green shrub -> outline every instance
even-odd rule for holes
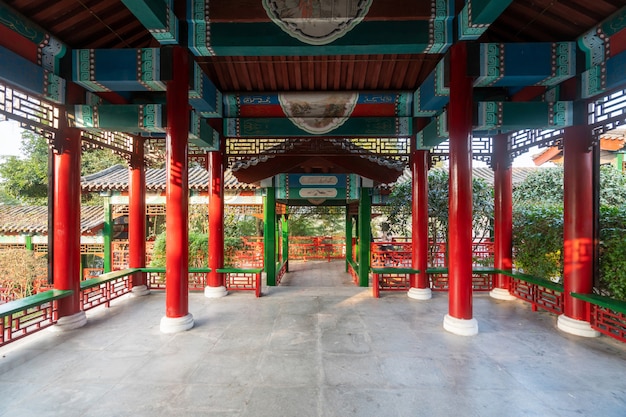
[[[601,207],[600,214],[599,270],[600,274],[600,289],[609,293],[612,297],[626,301],[626,206],[613,207]]]
[[[515,249],[514,260],[515,267],[522,270],[526,273],[540,277],[549,278],[561,277],[563,269],[563,210],[560,206],[550,205],[548,206],[534,206],[519,208],[514,212],[513,227],[513,245]]]

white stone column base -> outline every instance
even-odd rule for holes
[[[515,300],[517,297],[514,296],[510,294],[510,293],[507,289],[501,288],[494,288],[493,290],[489,292],[489,294],[492,298],[507,301]]]
[[[173,318],[165,316],[161,318],[160,324],[160,328],[161,332],[167,334],[176,333],[188,330],[194,326],[194,322],[192,314],[188,313],[186,316]]]
[[[468,320],[455,318],[447,314],[444,317],[443,327],[447,331],[454,334],[464,336],[473,336],[478,334],[478,324],[476,319],[474,318]]]
[[[558,316],[557,323],[557,328],[564,332],[579,336],[586,337],[597,337],[601,334],[597,331],[592,329],[590,323],[585,321],[574,319],[566,316],[563,314]]]
[[[210,298],[220,298],[225,296],[229,293],[228,292],[225,286],[215,287],[206,286],[204,290],[204,293],[205,297]]]
[[[407,293],[407,297],[418,300],[428,300],[432,298],[432,292],[430,288],[419,288],[411,287]]]
[[[70,316],[65,316],[58,319],[56,325],[51,328],[55,331],[60,332],[76,329],[81,327],[85,325],[87,321],[86,315],[84,311],[80,311]]]
[[[136,286],[132,287],[131,292],[131,296],[133,297],[137,297],[144,296],[150,294],[150,289],[145,285],[138,285],[140,286]]]

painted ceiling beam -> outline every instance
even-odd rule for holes
[[[478,102],[475,111],[474,131],[512,131],[526,129],[559,129],[573,125],[574,113],[574,103],[567,101],[558,101],[556,102]]]
[[[112,105],[106,104],[102,105],[74,105],[74,126],[87,131],[112,131],[153,136],[158,136],[166,133],[166,106],[161,104],[134,104]],[[190,115],[190,121],[189,142],[205,150],[219,150],[219,133],[209,126],[207,118],[202,117],[199,113],[192,111]]]
[[[574,113],[574,103],[570,101],[558,101],[556,102],[478,102],[474,110],[473,130],[475,134],[480,135],[496,133],[504,131],[513,131],[525,129],[559,129],[573,125]],[[430,149],[447,140],[449,136],[447,125],[447,114],[445,111],[438,115],[423,129],[416,133],[416,149]]]
[[[0,80],[20,88],[38,97],[44,98],[58,104],[64,104],[65,100],[66,81],[52,72],[26,59],[3,47],[0,47]]]
[[[31,57],[31,61],[49,71],[57,75],[61,75],[60,70],[60,62],[67,52],[68,47],[49,33],[44,31],[29,20],[12,9],[3,2],[0,2],[0,25],[4,27],[0,33],[5,32],[5,34],[11,33],[19,38],[24,39],[33,44],[36,49],[36,54]],[[3,46],[11,47],[12,40],[8,37],[3,37],[2,45],[6,41],[9,45]],[[14,45],[19,46],[23,45],[23,42],[17,41]]]
[[[224,118],[224,137],[243,138],[251,138],[270,137],[274,138],[289,137],[325,137],[329,136],[346,137],[410,137],[412,128],[412,117],[373,117],[351,118],[286,118]]]
[[[413,117],[425,117],[434,116],[441,111],[442,108],[448,104],[449,100],[449,82],[447,57],[439,61],[434,69],[415,92],[413,101],[414,105],[413,112]]]
[[[463,8],[458,16],[458,36],[459,40],[477,40],[512,2],[512,0],[467,0]]]
[[[444,0],[416,2],[411,0],[390,0],[385,2],[385,8],[407,11],[393,20],[377,12],[373,0],[320,2],[319,7],[308,8],[306,4],[289,3],[269,0],[261,0],[248,6],[251,10],[242,10],[227,2],[217,2],[209,0],[187,0],[188,47],[196,56],[296,56],[408,53],[443,53],[453,41],[454,0]]]
[[[179,43],[179,29],[178,20],[173,11],[173,0],[122,0],[123,3],[153,36],[156,40],[165,45]]]
[[[327,92],[296,92],[274,93],[240,94],[224,94],[224,116],[229,118],[246,117],[293,117],[300,118],[323,117],[410,117],[412,113],[412,106],[413,94],[408,92],[344,92],[331,91]]]
[[[475,45],[476,49],[471,52],[476,59],[469,59],[469,74],[475,77],[474,87],[521,87],[537,85],[546,86],[554,86],[568,79],[576,76],[576,42],[558,42],[556,43],[510,43],[506,44],[486,43]]]
[[[416,149],[427,150],[435,147],[449,138],[449,134],[447,124],[447,112],[445,111],[433,118],[433,119],[427,126],[416,134]]]
[[[140,49],[81,49],[72,51],[72,80],[89,91],[96,92],[165,92],[167,83],[171,78],[171,65],[172,59],[169,52],[169,48],[144,48]],[[195,61],[190,67],[190,81],[189,98],[190,104],[202,117],[222,117],[222,96],[220,92]]]
[[[626,85],[626,51],[607,59],[599,65],[595,65],[583,73],[581,77],[581,94],[583,98],[590,98],[625,85]]]

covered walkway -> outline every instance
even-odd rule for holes
[[[448,308],[448,293],[435,293],[432,300],[416,302],[402,293],[386,293],[379,299],[371,298],[371,289],[340,284],[350,280],[342,262],[311,262],[304,264],[312,273],[294,264],[280,287],[264,288],[264,296],[258,299],[246,292],[232,293],[225,298],[208,299],[200,293],[190,294],[189,305],[196,325],[190,331],[164,335],[158,327],[165,306],[164,293],[154,292],[147,297],[124,298],[107,309],[91,310],[85,327],[61,333],[46,330],[0,349],[0,416],[250,416],[448,416],[460,414],[467,416],[623,416],[626,409],[626,346],[607,337],[581,338],[556,330],[556,317],[544,312],[532,312],[529,305],[520,301],[497,301],[485,294],[475,294],[474,307],[481,331],[475,337],[459,337],[443,330],[441,321]],[[322,286],[311,283],[317,276],[324,280]]]

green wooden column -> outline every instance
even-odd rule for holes
[[[29,251],[33,251],[34,249],[34,247],[32,243],[32,235],[25,235],[25,249]]]
[[[266,194],[264,200],[264,263],[266,275],[267,286],[276,286],[276,280],[276,222],[275,189],[272,185],[266,188]]]
[[[346,263],[345,267],[347,273],[349,270],[349,263],[352,259],[352,218],[350,212],[349,206],[346,206],[346,210],[345,233],[345,240],[346,250],[345,248]]]
[[[284,214],[282,217],[282,259],[286,266],[286,271],[288,273],[289,249],[288,214]]]
[[[105,273],[112,271],[112,253],[111,248],[113,228],[112,209],[111,211],[110,197],[106,196],[104,199],[104,217],[103,232],[104,250],[103,248],[104,255],[104,259],[103,268]]]
[[[364,287],[369,286],[370,253],[371,223],[371,189],[363,187],[361,190],[361,197],[359,203],[358,231],[359,235],[359,245],[358,249],[359,257],[359,286]]]

